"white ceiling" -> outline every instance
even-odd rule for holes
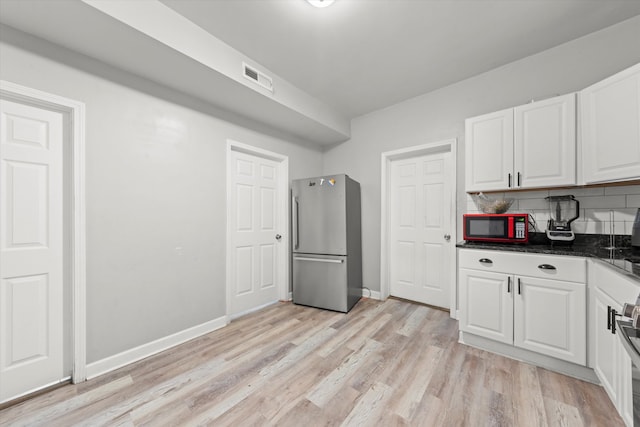
[[[640,1],[634,0],[338,0],[329,7],[318,9],[301,0],[161,0],[167,5],[215,36],[315,97],[351,117],[358,116],[445,86],[569,41],[640,14]]]
[[[0,0],[0,23],[45,40],[40,50],[46,57],[58,45],[200,99],[221,110],[233,114],[227,119],[243,125],[246,118],[259,125],[317,144],[335,144],[349,139],[349,119],[437,89],[612,25],[640,14],[640,0],[338,0],[329,7],[318,9],[301,0],[159,0],[163,4],[141,0]],[[223,62],[225,53],[211,44],[207,37],[223,41],[235,52],[271,72],[280,80],[277,90],[270,96],[247,86],[247,80],[240,77],[241,60],[230,74],[171,45],[165,40],[185,40],[185,34],[166,24],[161,30],[163,41],[103,11],[101,5],[114,5],[132,21],[158,23],[149,11],[169,12],[174,25],[186,23],[206,36],[186,41],[200,50],[200,54]],[[12,33],[8,27],[0,27],[0,39],[19,45],[24,37]]]

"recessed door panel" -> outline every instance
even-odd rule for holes
[[[260,168],[261,172],[261,177],[266,180],[271,181],[275,181],[276,175],[276,170],[275,166],[262,164]]]
[[[236,212],[237,218],[236,222],[238,231],[251,231],[253,228],[253,218],[254,214],[253,209],[253,189],[250,185],[242,184],[238,184],[236,194]]]
[[[415,185],[398,187],[398,204],[393,207],[397,212],[399,219],[398,226],[405,228],[413,228],[417,225],[415,220],[416,212],[416,189]]]
[[[436,184],[427,184],[423,186],[425,203],[424,204],[423,214],[424,221],[423,228],[439,229],[438,230],[442,229],[443,221],[444,185],[441,182]]]
[[[276,193],[274,188],[264,188],[264,187],[260,189],[260,199],[261,213],[260,217],[261,221],[261,230],[266,231],[271,231],[275,230],[276,224],[275,211],[276,207],[275,203],[276,199],[275,195]]]
[[[267,288],[275,286],[275,244],[267,244],[261,246],[260,259],[260,285],[262,289]]]
[[[24,117],[16,115],[10,113],[6,113],[6,142],[10,144],[24,145],[28,147],[45,149],[49,149],[49,123],[45,120],[41,120],[28,117]]]
[[[397,282],[401,282],[406,285],[415,285],[415,266],[414,262],[415,246],[414,242],[399,241],[397,244],[397,251],[398,259],[396,277]]]
[[[445,264],[443,259],[445,255],[444,248],[439,244],[423,243],[423,250],[424,258],[422,266],[424,270],[422,274],[423,280],[423,287],[431,288],[436,291],[448,291],[448,289],[443,289],[444,283],[443,277],[444,273],[443,268]]]
[[[236,171],[238,176],[252,177],[254,174],[254,164],[250,160],[238,158],[236,161]]]
[[[253,289],[253,247],[240,247],[236,249],[236,295],[242,295],[251,292]]]
[[[49,284],[47,274],[42,274],[27,277],[11,278],[3,280],[2,298],[0,308],[3,322],[6,326],[3,331],[6,332],[7,357],[2,368],[13,369],[49,355],[49,329],[47,323]]]
[[[5,242],[5,248],[18,248],[28,246],[47,246],[48,238],[49,214],[48,210],[49,176],[48,165],[13,161],[5,161],[6,176],[4,180],[3,191],[7,193],[8,203],[4,205],[6,221]]]

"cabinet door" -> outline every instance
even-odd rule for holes
[[[514,311],[514,344],[519,347],[534,351],[581,365],[586,365],[586,285],[577,283],[527,277],[516,276]]]
[[[569,94],[517,107],[514,110],[514,188],[550,187],[576,184],[576,111],[575,94]]]
[[[465,121],[466,191],[483,191],[507,189],[513,187],[513,109],[505,110],[468,119]]]
[[[509,275],[498,273],[464,269],[459,269],[460,297],[460,330],[509,344],[513,344],[513,278]]]
[[[583,172],[585,183],[635,179],[640,177],[640,63],[583,90],[580,94],[581,114],[581,135],[583,150]]]
[[[619,305],[607,295],[597,288],[593,288],[591,294],[593,297],[593,304],[595,323],[594,331],[591,336],[595,342],[594,360],[593,367],[595,372],[606,391],[613,402],[617,402],[618,398],[617,392],[618,386],[618,379],[614,369],[616,362],[616,350],[618,347],[618,338],[607,329],[608,319],[608,312],[607,307],[610,306],[618,310],[620,309]]]

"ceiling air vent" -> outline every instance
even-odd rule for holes
[[[243,62],[243,71],[244,77],[256,83],[269,91],[273,92],[273,83],[272,78],[250,66]]]

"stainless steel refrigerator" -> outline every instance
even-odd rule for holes
[[[293,303],[342,312],[348,312],[362,296],[361,201],[359,183],[343,174],[292,181],[292,232]]]

